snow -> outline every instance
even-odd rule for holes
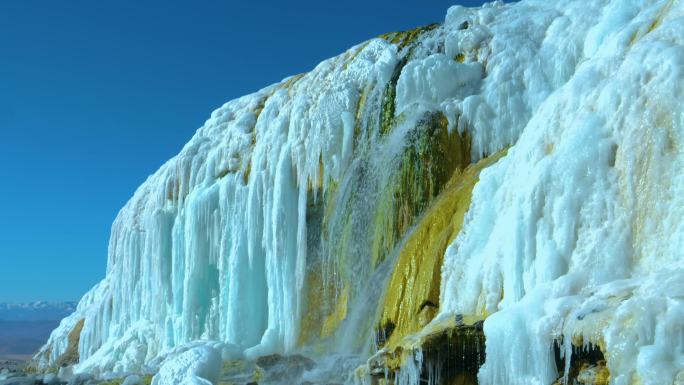
[[[471,63],[461,64],[443,54],[434,54],[424,59],[412,61],[405,66],[398,81],[396,102],[397,112],[401,113],[413,103],[423,104],[430,109],[439,108],[440,103],[450,98],[463,98],[471,93],[473,87],[478,86],[482,77],[483,69],[481,63]]]
[[[152,378],[152,385],[209,385],[217,382],[221,370],[222,362],[220,353],[211,347],[207,346],[200,346],[185,351],[177,355],[167,358],[163,363],[157,374]]]
[[[42,380],[44,384],[49,385],[55,385],[59,384],[59,380],[58,376],[54,373],[48,373],[47,375],[46,373]]]
[[[67,348],[67,335],[82,318],[85,322],[79,346],[81,361],[76,370],[100,374],[160,369],[154,384],[214,382],[222,358],[292,352],[297,349],[301,318],[307,306],[304,288],[310,259],[307,235],[308,206],[335,184],[340,186],[340,203],[364,164],[368,169],[366,198],[350,208],[364,214],[380,189],[409,128],[428,111],[440,111],[448,118],[451,129],[470,134],[474,161],[510,146],[507,156],[481,173],[462,232],[448,248],[443,265],[439,320],[457,314],[486,314],[487,359],[479,374],[480,384],[549,384],[558,377],[551,344],[565,335],[565,354],[571,354],[570,340],[577,335],[606,349],[612,384],[669,384],[684,376],[684,267],[682,253],[684,226],[682,131],[684,4],[663,0],[567,1],[525,0],[514,4],[490,3],[481,8],[451,7],[442,26],[425,33],[409,53],[381,39],[373,39],[321,64],[308,74],[288,79],[218,108],[177,156],[166,163],[139,188],[113,223],[106,278],[82,299],[75,313],[63,321],[46,346],[44,366],[54,362]],[[360,297],[373,277],[362,240],[348,260],[356,277],[349,314],[366,314],[376,303]],[[383,92],[404,55],[410,55],[397,81],[395,115],[405,122],[384,138],[377,133]],[[417,383],[419,364],[404,369],[401,383]],[[371,333],[365,322],[343,325],[346,333]],[[349,343],[341,337],[327,346],[330,351]]]

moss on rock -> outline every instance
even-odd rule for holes
[[[408,335],[419,331],[434,318],[439,307],[439,295],[442,263],[445,250],[460,231],[465,214],[469,207],[472,189],[479,179],[479,172],[499,159],[505,152],[501,152],[483,160],[478,163],[463,170],[457,168],[442,191],[419,221],[415,229],[402,248],[388,287],[380,321],[381,325],[394,324],[393,331],[386,342],[391,346],[396,346]]]
[[[408,134],[398,171],[385,190],[375,216],[374,231],[372,237],[371,261],[375,266],[384,259],[414,222],[415,218],[422,213],[442,190],[456,170],[464,169],[470,163],[470,139],[467,134],[461,135],[456,132],[449,132],[447,118],[440,112],[433,112],[425,115]]]

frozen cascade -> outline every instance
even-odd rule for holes
[[[603,347],[609,354],[607,362],[612,384],[671,384],[676,374],[684,368],[684,334],[682,288],[683,201],[677,192],[683,187],[681,138],[684,125],[681,105],[684,52],[682,5],[677,2],[657,1],[610,2],[598,13],[599,21],[589,29],[583,47],[584,59],[570,80],[542,103],[505,159],[484,171],[473,192],[473,201],[462,232],[447,251],[443,267],[442,314],[493,314],[483,324],[487,342],[487,359],[478,376],[481,384],[541,384],[554,382],[558,375],[552,352],[553,341],[564,335],[565,351],[570,352],[570,340],[579,337]]]
[[[682,253],[684,203],[678,188],[684,187],[682,144],[684,43],[684,5],[674,0],[616,0],[568,1],[524,0],[515,4],[491,3],[479,8],[450,7],[444,23],[374,38],[318,65],[315,69],[230,102],[216,110],[179,154],[150,176],[119,213],[112,227],[106,278],[82,298],[75,313],[61,322],[35,360],[44,369],[76,356],[76,371],[101,374],[159,370],[155,384],[219,381],[220,361],[297,353],[323,357],[304,379],[369,382],[368,372],[353,369],[401,342],[398,336],[415,332],[416,324],[431,332],[454,319],[484,319],[486,359],[477,376],[481,384],[552,384],[560,375],[553,344],[561,344],[567,377],[575,346],[598,346],[605,356],[611,384],[684,384],[684,267]],[[420,315],[402,304],[395,314],[383,302],[388,286],[411,283],[417,261],[402,265],[422,236],[441,240],[446,250],[436,257],[438,299],[418,302]],[[394,377],[396,384],[439,383],[440,371],[418,347]],[[465,215],[452,234],[433,234],[444,208]],[[387,345],[377,329],[380,317],[397,318],[382,333],[398,330]],[[469,205],[461,210],[446,193]]]

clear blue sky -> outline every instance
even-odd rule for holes
[[[0,10],[0,302],[76,300],[104,276],[110,226],[119,209],[145,178],[181,149],[214,108],[231,99],[256,90],[285,77],[312,69],[319,62],[378,34],[442,21],[449,4],[479,5],[481,1],[414,0],[410,1],[381,0],[240,2],[228,0],[220,1],[2,0]]]

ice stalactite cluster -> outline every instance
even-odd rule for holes
[[[480,384],[515,384],[552,383],[558,375],[552,352],[553,341],[562,339],[569,354],[572,338],[601,345],[608,355],[607,364],[613,384],[669,384],[684,367],[684,328],[682,290],[682,237],[684,233],[682,189],[684,185],[682,142],[684,117],[681,106],[684,53],[682,6],[676,2],[659,1],[653,2],[610,2],[597,13],[599,19],[588,30],[581,52],[583,59],[568,82],[554,92],[538,108],[505,158],[481,174],[463,230],[447,252],[443,268],[442,313],[492,314],[484,324],[487,341],[487,360],[479,373]]]
[[[155,383],[218,381],[219,361],[302,352],[324,357],[306,376],[320,380],[331,377],[335,361],[350,375],[349,367],[368,362],[367,371],[356,370],[356,381],[367,381],[373,359],[427,338],[444,325],[479,320],[486,340],[486,359],[476,376],[481,384],[550,384],[569,372],[573,348],[591,345],[601,347],[612,384],[670,384],[684,376],[684,268],[682,264],[684,161],[682,150],[684,80],[684,4],[663,0],[523,1],[511,4],[491,3],[479,8],[450,7],[444,23],[374,38],[313,69],[218,108],[180,153],[147,179],[117,216],[112,229],[106,278],[82,299],[75,314],[64,320],[35,360],[44,368],[57,363],[74,341],[69,335],[82,320],[76,370],[97,373],[160,370]],[[429,348],[418,347],[409,359],[401,358],[393,378],[385,366],[386,378],[398,384],[417,384],[423,378],[435,382],[444,373],[431,360]],[[565,360],[565,368],[558,367],[558,351]]]

